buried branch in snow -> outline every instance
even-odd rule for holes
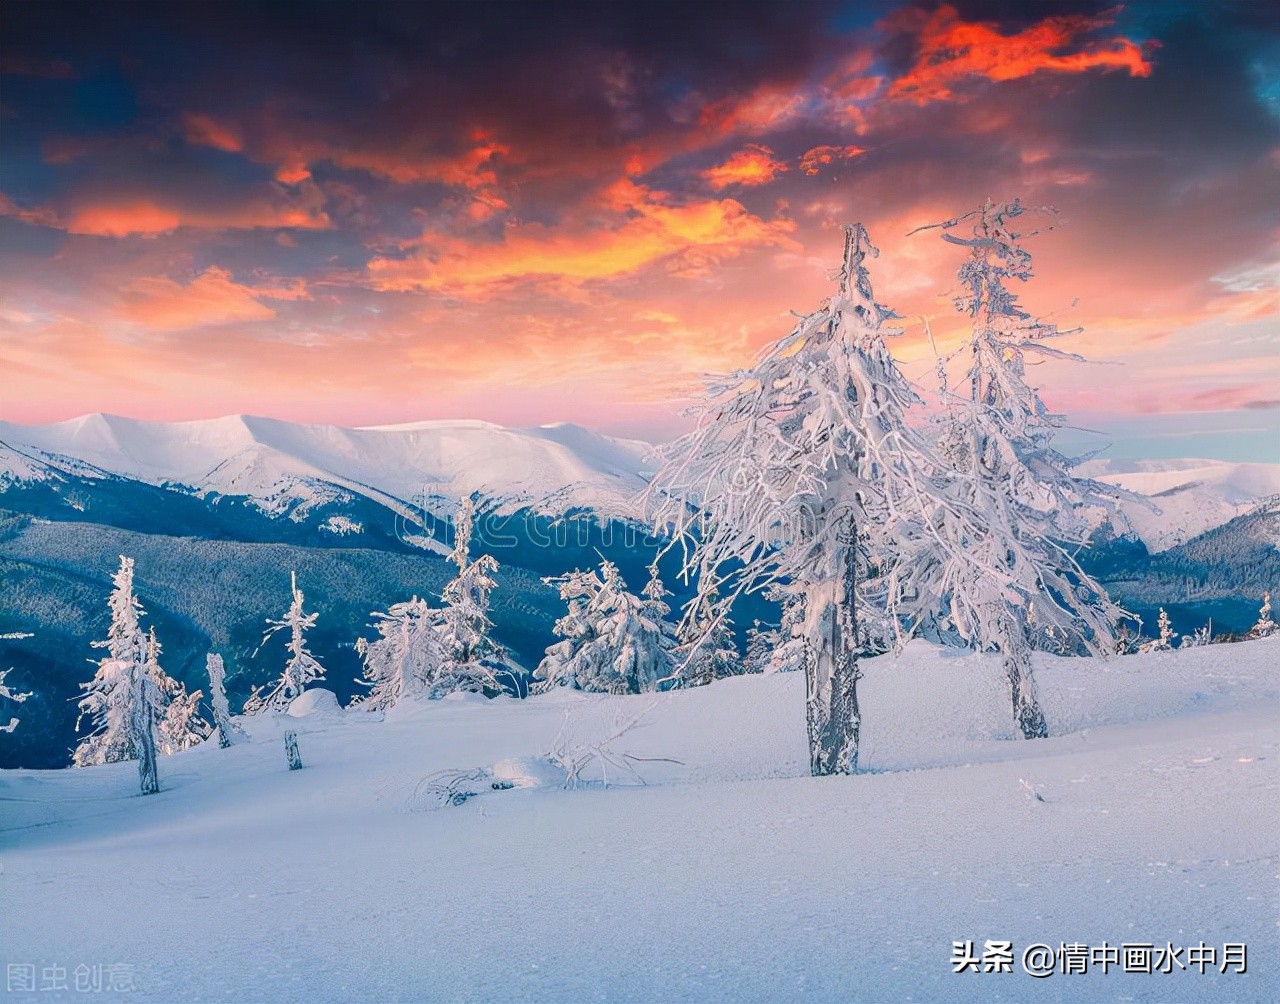
[[[406,802],[406,810],[415,811],[461,805],[483,792],[521,788],[551,788],[572,789],[598,786],[606,789],[612,784],[647,784],[638,769],[639,764],[661,762],[681,765],[682,761],[663,757],[641,756],[614,746],[619,740],[641,726],[655,704],[650,703],[638,711],[617,708],[602,732],[588,738],[581,736],[581,725],[567,709],[560,729],[548,752],[540,756],[508,758],[487,768],[450,768],[434,772],[419,780]]]

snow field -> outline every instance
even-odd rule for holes
[[[864,664],[862,776],[807,778],[802,679],[797,673],[735,678],[692,690],[627,698],[560,691],[522,702],[469,695],[401,704],[384,713],[328,710],[321,694],[305,698],[311,714],[240,720],[254,741],[220,751],[214,742],[160,760],[161,794],[139,797],[134,763],[53,772],[9,771],[0,775],[0,954],[4,963],[132,965],[135,1001],[212,1000],[1185,1000],[1270,1001],[1280,994],[1277,945],[1280,765],[1280,639],[1097,661],[1037,658],[1036,672],[1053,739],[1015,740],[997,658],[950,655],[921,643]],[[1031,942],[1247,943],[1249,972],[1053,975],[951,973],[953,940],[1012,939],[1016,956]],[[642,722],[612,745],[615,750],[681,761],[637,763],[649,785],[560,789],[540,758],[565,729],[587,744],[643,710]],[[411,812],[410,795],[424,775],[448,768],[484,768],[529,787],[484,792],[456,807]],[[305,770],[286,770],[281,735],[297,731]]]

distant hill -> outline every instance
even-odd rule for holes
[[[1190,459],[1168,460],[1124,460],[1094,459],[1078,466],[1074,473],[1118,486],[1146,497],[1159,509],[1155,512],[1143,505],[1128,503],[1121,506],[1135,532],[1153,552],[1163,551],[1181,544],[1248,511],[1257,501],[1280,493],[1280,464],[1248,463]]]

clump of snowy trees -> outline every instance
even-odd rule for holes
[[[356,650],[364,657],[363,683],[372,689],[360,704],[369,710],[386,710],[404,697],[439,698],[453,692],[496,693],[502,690],[497,674],[508,671],[505,651],[491,636],[490,595],[495,586],[498,563],[491,556],[469,557],[475,510],[473,499],[463,498],[455,522],[455,542],[449,559],[457,571],[442,591],[442,607],[434,608],[416,596],[372,615],[378,635],[374,640],[360,639]]]
[[[128,760],[138,761],[141,791],[145,794],[159,791],[156,754],[171,754],[201,742],[209,730],[196,711],[200,691],[188,695],[181,683],[167,676],[159,662],[160,647],[153,629],[144,634],[140,623],[145,611],[133,590],[134,560],[123,556],[113,579],[114,588],[108,600],[112,620],[106,638],[93,644],[106,652],[92,680],[83,685],[77,729],[88,718],[91,729],[72,754],[74,767]]]
[[[560,597],[568,605],[567,613],[557,621],[554,630],[562,640],[552,645],[535,673],[535,692],[543,692],[559,686],[619,694],[633,694],[653,691],[673,674],[677,644],[673,626],[666,618],[671,609],[665,601],[666,593],[655,568],[640,597],[629,591],[616,564],[603,558],[599,570],[577,571],[543,580],[558,589]]]

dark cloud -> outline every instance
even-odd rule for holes
[[[1257,58],[1277,46],[1278,37],[1240,26],[1235,18],[1218,19],[1212,10],[1201,8],[1163,26],[1153,59],[1159,70],[1137,87],[1115,76],[1101,77],[1055,113],[1054,120],[1064,140],[1093,151],[1153,151],[1163,158],[1180,160],[1189,167],[1263,156],[1280,143],[1280,119],[1269,113],[1258,97]],[[1280,19],[1271,26],[1280,34]]]

